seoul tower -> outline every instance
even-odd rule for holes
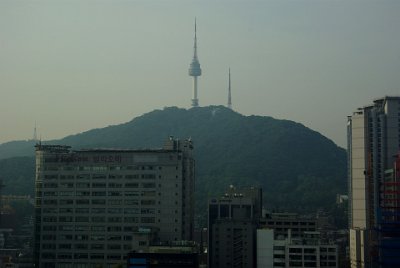
[[[195,27],[194,46],[194,54],[188,71],[189,75],[193,77],[193,90],[192,107],[197,107],[199,106],[197,94],[198,88],[197,81],[197,77],[202,75],[201,74],[201,70],[197,55],[197,35],[196,37],[197,32],[196,27],[196,18],[195,21]]]

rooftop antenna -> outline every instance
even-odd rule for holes
[[[230,67],[229,70],[229,77],[228,92],[228,108],[231,109],[232,109],[231,93],[231,76]]]
[[[197,107],[199,106],[198,101],[199,103],[197,94],[198,90],[197,79],[198,76],[201,76],[202,73],[199,61],[198,62],[197,51],[197,28],[196,19],[195,17],[194,34],[194,52],[193,57],[188,70],[189,76],[193,76],[193,95],[191,107]]]

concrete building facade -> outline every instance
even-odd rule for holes
[[[274,229],[257,229],[257,267],[268,268],[275,268],[284,267],[288,268],[295,267],[314,267],[321,268],[323,267],[338,268],[338,250],[337,245],[331,244],[320,239],[318,232],[306,232],[303,234],[303,238],[293,238],[289,232],[285,239],[274,239]]]
[[[379,253],[378,248],[379,240],[377,236],[376,229],[381,218],[380,211],[381,206],[380,193],[380,187],[385,175],[385,171],[392,164],[394,155],[396,155],[400,147],[400,97],[384,97],[379,99],[374,100],[373,104],[360,108],[348,117],[348,141],[349,199],[350,253],[351,267],[379,267]]]
[[[208,263],[210,268],[237,267],[255,267],[255,232],[258,225],[258,221],[261,216],[262,202],[262,193],[261,188],[253,187],[237,189],[231,186],[225,194],[218,199],[212,199],[209,201],[208,222]]]
[[[133,233],[139,228],[147,228],[158,229],[159,241],[169,241],[192,240],[194,227],[194,172],[195,164],[192,154],[193,146],[190,140],[180,141],[169,138],[162,149],[142,150],[95,149],[72,151],[68,146],[48,145],[36,145],[35,214],[35,267],[108,267],[120,263],[125,263],[124,259],[132,247]]]
[[[260,228],[274,229],[274,234],[275,238],[287,238],[288,231],[290,228],[292,237],[302,237],[304,232],[311,231],[317,231],[317,220],[316,218],[300,216],[299,214],[295,213],[278,213],[272,212],[274,213],[266,213],[263,218],[260,219]]]

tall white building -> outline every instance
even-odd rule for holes
[[[194,220],[194,160],[192,156],[193,145],[190,140],[180,141],[170,138],[165,144],[163,149],[142,150],[96,149],[72,151],[68,146],[48,145],[36,145],[36,193],[35,208],[36,212],[35,235],[35,267],[111,267],[124,261],[133,244],[133,234],[140,228],[149,228],[158,230],[159,241],[170,241],[193,240]]]
[[[352,115],[348,117],[348,156],[349,178],[349,201],[350,254],[351,267],[376,267],[379,257],[377,228],[382,218],[380,213],[381,205],[381,183],[384,178],[386,169],[390,168],[393,162],[393,158],[399,150],[400,146],[400,97],[385,97],[374,100],[373,104],[357,109]]]

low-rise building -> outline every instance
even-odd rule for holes
[[[274,239],[274,229],[257,229],[257,268],[270,268],[285,267],[289,268],[294,267],[315,267],[319,268],[325,267],[334,268],[338,268],[338,247],[334,244],[321,240],[319,232],[306,232],[303,234],[303,238],[295,238],[291,236],[290,229],[286,239]]]

